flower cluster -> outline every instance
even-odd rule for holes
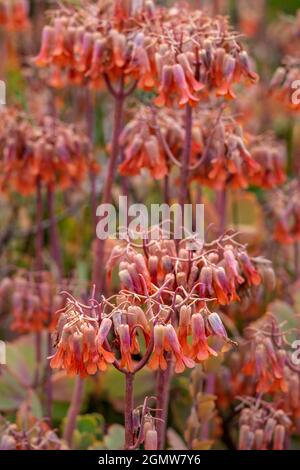
[[[287,360],[287,354],[283,337],[279,335],[279,327],[274,317],[268,314],[245,329],[244,335],[247,343],[247,349],[244,358],[244,365],[242,371],[245,375],[251,377],[256,384],[256,392],[261,393],[274,392],[278,390],[283,392],[287,392],[287,384],[285,378],[285,368]]]
[[[272,218],[274,227],[273,232],[273,236],[276,241],[282,244],[292,244],[300,239],[300,216],[299,191],[298,182],[293,180],[281,189],[276,190],[274,198],[274,194],[269,199],[268,204]]]
[[[255,82],[258,76],[253,72],[249,57],[238,41],[238,36],[230,29],[227,19],[221,17],[211,18],[199,10],[191,10],[188,6],[180,7],[175,6],[171,9],[155,8],[151,1],[142,2],[141,6],[137,7],[131,1],[96,5],[90,2],[83,7],[67,7],[62,11],[56,12],[50,25],[44,28],[41,50],[35,62],[38,66],[52,69],[51,83],[59,87],[66,83],[88,84],[94,87],[101,85],[104,75],[113,81],[122,75],[138,82],[139,87],[146,90],[157,88],[158,92],[156,104],[162,106],[176,101],[180,106],[197,103],[202,95],[212,89],[216,90],[217,95],[233,98],[232,84],[244,79],[249,82]]]
[[[64,188],[80,183],[89,171],[98,171],[97,165],[93,159],[88,137],[77,126],[64,124],[57,119],[47,116],[33,124],[30,119],[17,109],[5,108],[1,111],[0,136],[0,189],[5,192],[12,189],[26,195],[35,191],[38,181],[51,186],[57,186]]]
[[[0,28],[2,27],[10,31],[22,31],[29,26],[28,14],[29,8],[28,0],[0,0]]]
[[[274,408],[272,404],[259,400],[257,400],[246,397],[243,401],[243,408],[240,414],[239,425],[240,423],[239,438],[239,450],[283,450],[285,445],[285,439],[290,433],[292,423],[290,419],[283,410]]]
[[[13,321],[11,325],[11,329],[21,334],[32,332],[38,332],[46,330],[53,331],[56,324],[57,318],[55,314],[63,305],[63,301],[59,293],[58,285],[53,277],[48,272],[36,273],[30,273],[24,274],[20,273],[12,277],[3,278],[0,283],[0,301],[1,309],[10,309],[13,317]]]
[[[119,264],[119,275],[122,287],[128,291],[143,295],[146,291],[140,277],[142,277],[150,293],[156,292],[162,286],[166,286],[170,291],[183,290],[197,295],[201,298],[214,299],[221,305],[227,305],[231,302],[239,299],[243,292],[252,286],[258,286],[262,281],[265,271],[271,269],[269,262],[261,258],[250,258],[245,248],[234,240],[234,235],[225,235],[216,241],[199,246],[193,252],[189,248],[190,240],[182,240],[178,246],[174,240],[165,240],[161,234],[159,239],[150,241],[144,244],[144,255],[129,243],[124,246],[116,245],[111,254],[107,264],[108,277],[115,265]],[[172,295],[165,292],[165,297]]]
[[[249,151],[252,157],[259,165],[257,169],[250,178],[250,184],[262,188],[269,189],[274,188],[284,183],[286,179],[285,167],[286,159],[286,152],[284,146],[277,142],[273,136],[269,135],[263,135],[256,138],[253,138],[249,145]]]
[[[55,345],[57,348],[55,355],[51,358],[50,364],[52,368],[61,368],[67,371],[70,376],[79,375],[83,377],[94,374],[99,370],[103,371],[107,369],[107,364],[113,363],[115,359],[114,354],[104,346],[112,326],[112,321],[108,318],[104,318],[99,325],[96,313],[93,307],[84,306],[77,301],[68,298],[65,308],[61,312],[58,322],[55,334]]]
[[[284,106],[286,110],[293,112],[298,112],[300,108],[298,88],[297,84],[299,83],[300,78],[300,74],[299,59],[287,58],[284,64],[276,70],[270,84],[270,93],[272,97],[280,102]]]

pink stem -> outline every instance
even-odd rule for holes
[[[55,214],[55,194],[52,186],[50,184],[48,187],[48,205],[50,224],[50,249],[51,255],[56,265],[58,272],[61,277],[62,274],[62,263],[60,246],[59,241],[59,237],[56,219]]]
[[[42,253],[43,241],[43,229],[42,225],[43,217],[42,187],[41,182],[39,177],[36,184],[36,227],[35,250],[35,260],[36,270],[40,273],[43,267]],[[34,381],[34,387],[38,387],[40,378],[39,376],[42,359],[42,355],[41,348],[42,350],[41,342],[42,344],[41,332],[37,332],[35,339],[36,363],[36,369]]]
[[[133,390],[134,374],[126,372],[125,377],[125,383],[126,381],[125,390],[125,449],[129,449],[133,446],[134,442],[133,421],[133,409],[134,405],[133,394]]]
[[[185,143],[183,153],[181,173],[180,192],[179,201],[182,208],[188,199],[188,187],[189,171],[191,151],[192,139],[192,107],[188,104],[186,106],[185,125],[185,129],[186,133],[185,138]]]
[[[95,105],[92,93],[88,88],[87,93],[87,98],[86,109],[86,114],[87,132],[90,140],[92,146],[94,142],[94,111]],[[96,228],[96,222],[97,224],[96,215],[97,204],[96,183],[96,176],[94,171],[90,171],[91,198],[91,202],[92,218],[94,228]]]
[[[47,416],[51,423],[52,417],[52,402],[53,398],[52,381],[52,370],[50,366],[50,362],[48,361],[47,360],[46,375],[45,393],[46,395],[46,408]],[[47,354],[49,358],[52,354],[52,338],[51,333],[47,332]]]
[[[104,186],[102,200],[102,204],[106,204],[111,202],[112,190],[117,166],[120,148],[119,143],[119,137],[121,132],[123,120],[124,94],[124,76],[121,80],[118,94],[114,95],[115,103],[113,132],[111,153],[108,164],[108,169]],[[101,240],[97,238],[96,243],[95,257],[93,269],[93,283],[95,283],[97,295],[102,294],[104,289],[104,261],[103,263],[105,244],[105,240]]]
[[[227,191],[225,187],[224,189],[218,192],[217,193],[217,210],[219,217],[219,235],[221,235],[225,232],[226,226],[226,219],[227,199]]]
[[[170,385],[172,374],[172,362],[171,357],[167,357],[168,365],[166,371],[158,370],[157,375],[156,393],[157,401],[157,413],[156,411],[157,422],[156,427],[158,435],[158,450],[164,450],[165,445],[166,431],[168,416],[168,412],[170,392]]]
[[[70,448],[72,447],[72,440],[78,414],[79,414],[82,402],[84,389],[84,380],[80,376],[76,376],[75,385],[73,392],[71,403],[67,415],[66,424],[63,435],[63,439],[66,441]]]

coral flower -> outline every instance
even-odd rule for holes
[[[192,315],[192,321],[191,325],[192,333],[192,338],[191,357],[199,362],[206,360],[211,356],[217,356],[217,352],[212,349],[208,344],[205,328],[205,324],[203,316],[199,313]]]

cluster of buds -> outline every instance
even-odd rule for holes
[[[20,429],[17,424],[13,424],[1,418],[0,423],[0,451],[17,450],[68,450],[66,445],[49,426],[45,421],[38,421],[32,418],[30,420],[32,425],[26,429]]]
[[[156,104],[163,106],[177,101],[180,106],[197,103],[204,92],[208,93],[213,88],[219,96],[235,97],[231,87],[233,83],[240,82],[243,78],[250,82],[256,82],[257,76],[252,70],[249,57],[238,41],[238,36],[230,30],[227,19],[221,17],[211,18],[207,16],[200,10],[191,10],[188,6],[180,7],[175,6],[171,9],[155,8],[151,1],[146,1],[138,8],[134,8],[132,2],[126,2],[128,9],[124,8],[123,2],[112,2],[107,5],[88,3],[83,7],[66,6],[63,10],[56,12],[50,25],[44,28],[41,49],[34,62],[41,67],[50,67],[53,71],[51,80],[54,85],[61,86],[68,82],[79,84],[88,84],[94,87],[100,86],[104,75],[113,81],[121,75],[137,82],[139,87],[146,90],[158,89]]]
[[[282,244],[290,244],[294,243],[300,239],[300,215],[299,192],[299,186],[297,181],[292,181],[280,190],[276,190],[275,195],[274,194],[269,198],[268,204],[274,224],[273,236],[276,241]]]
[[[245,345],[246,350],[244,355],[242,372],[247,376],[251,377],[256,386],[256,391],[259,393],[287,392],[287,383],[285,377],[289,361],[288,353],[285,347],[289,344],[276,319],[272,314],[267,314],[253,323],[245,329],[244,334],[246,342]]]
[[[222,305],[227,305],[235,300],[239,300],[241,295],[251,287],[260,285],[263,279],[273,273],[273,279],[274,274],[269,262],[262,258],[250,258],[245,247],[234,240],[234,235],[226,234],[213,242],[202,245],[198,244],[192,252],[190,248],[190,239],[181,240],[177,246],[174,240],[165,240],[161,231],[159,239],[147,241],[142,247],[143,253],[129,241],[122,245],[122,242],[114,247],[107,263],[107,271],[109,277],[114,266],[119,265],[119,275],[122,287],[137,294],[145,294],[145,283],[150,293],[154,293],[163,286],[167,287],[164,294],[164,298],[168,299],[172,298],[172,292],[185,291],[196,295],[200,298],[211,299]]]
[[[4,28],[9,31],[22,31],[29,27],[29,18],[28,20],[29,7],[28,0],[0,0],[0,28]]]
[[[300,78],[300,74],[299,59],[287,58],[285,63],[276,70],[271,81],[270,88],[270,92],[271,96],[278,101],[289,111],[296,112],[300,110],[299,95],[298,90],[299,86],[298,85]]]
[[[245,397],[242,404],[243,408],[240,414],[239,425],[240,425],[239,434],[239,450],[284,450],[286,437],[288,437],[291,431],[292,422],[285,412],[281,409],[276,409],[269,403],[258,399],[257,401],[249,397]]]
[[[64,188],[80,184],[89,171],[98,171],[98,167],[92,156],[89,139],[83,131],[74,125],[67,125],[57,119],[47,116],[36,123],[32,123],[30,119],[17,109],[4,108],[1,113],[0,136],[0,187],[2,191],[14,190],[25,195],[35,191],[38,182],[51,186],[58,186]]]

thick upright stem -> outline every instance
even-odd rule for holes
[[[77,376],[75,381],[75,385],[71,402],[68,412],[67,416],[66,425],[64,431],[63,437],[66,441],[71,449],[72,443],[72,439],[74,431],[76,424],[76,419],[80,411],[81,406],[83,397],[84,387],[84,381],[81,377]]]
[[[164,450],[165,445],[166,429],[167,425],[168,413],[170,390],[170,385],[172,374],[172,361],[170,357],[168,357],[168,366],[166,370],[158,370],[157,375],[156,395],[157,399],[157,411],[156,413],[157,421],[158,445],[158,450]]]
[[[35,249],[35,264],[37,272],[41,271],[43,267],[42,253],[43,243],[43,228],[42,224],[43,218],[42,187],[40,179],[38,179],[36,183],[36,226]],[[36,332],[35,342],[36,364],[36,368],[34,382],[34,387],[38,387],[40,379],[40,371],[42,359],[42,341],[41,332]]]
[[[181,174],[180,189],[179,202],[182,208],[188,199],[188,189],[189,169],[191,153],[192,139],[192,107],[188,104],[186,105],[185,126],[186,133],[185,138],[185,143],[183,151],[182,162]]]
[[[111,202],[112,190],[117,166],[120,148],[119,143],[119,139],[122,127],[123,119],[124,95],[123,91],[124,89],[124,79],[122,79],[120,85],[119,93],[114,98],[115,101],[114,118],[113,134],[112,139],[111,153],[108,164],[108,168],[106,178],[104,185],[102,200],[102,204],[107,204]],[[96,246],[93,273],[93,281],[96,287],[97,296],[102,293],[104,286],[104,265],[103,261],[105,245],[105,241],[96,238]]]
[[[89,89],[85,92],[87,93],[86,100],[86,117],[87,133],[89,137],[91,145],[95,144],[94,143],[94,123],[95,101],[92,93]],[[94,171],[90,171],[90,175],[91,199],[91,205],[92,217],[93,227],[96,228],[96,213],[97,205],[96,182],[96,176]]]
[[[134,406],[133,395],[133,390],[134,374],[130,373],[125,373],[125,380],[126,383],[125,388],[125,421],[125,449],[130,449],[134,442],[133,421],[133,410]]]
[[[57,224],[55,213],[55,194],[52,186],[50,184],[48,187],[48,205],[50,224],[50,249],[51,255],[56,265],[58,272],[61,277],[62,274],[62,263],[61,254]]]

